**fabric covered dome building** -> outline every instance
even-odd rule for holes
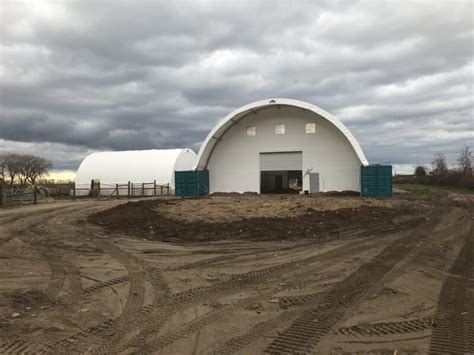
[[[199,152],[196,170],[209,170],[209,192],[253,192],[262,193],[289,192],[297,190],[307,190],[312,193],[317,192],[350,190],[360,191],[360,178],[361,166],[367,166],[368,162],[358,142],[348,129],[334,116],[314,105],[300,101],[288,99],[273,99],[258,101],[239,108],[228,115],[215,126],[204,141]]]
[[[80,165],[76,175],[76,187],[80,189],[90,187],[92,180],[98,180],[102,186],[117,184],[125,184],[129,182],[137,184],[146,183],[151,183],[155,181],[159,184],[169,184],[172,189],[174,189],[174,175],[175,171],[186,170],[192,169],[196,164],[197,158],[195,153],[190,149],[167,149],[157,150],[118,151],[110,151],[93,153],[86,157]]]

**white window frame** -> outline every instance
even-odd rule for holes
[[[308,134],[315,134],[316,132],[316,123],[313,122],[309,122],[305,124],[305,133]]]
[[[249,136],[256,136],[256,126],[248,126],[246,129],[246,135]]]
[[[275,127],[275,134],[278,135],[284,135],[286,130],[285,124],[276,124]]]

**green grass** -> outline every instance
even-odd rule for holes
[[[430,185],[414,184],[394,184],[393,187],[398,189],[407,191],[410,195],[422,197],[442,197],[447,195],[450,193],[474,194],[474,191],[470,189],[466,189],[454,187],[447,187]]]

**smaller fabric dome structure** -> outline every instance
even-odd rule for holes
[[[99,180],[101,184],[125,184],[129,182],[134,183],[149,183],[155,181],[160,184],[170,184],[171,189],[174,189],[174,175],[175,171],[190,170],[197,164],[197,155],[190,149],[184,149],[141,150],[131,151],[112,151],[92,153],[83,160],[78,169],[76,176],[76,186],[81,187],[90,187],[92,180]]]

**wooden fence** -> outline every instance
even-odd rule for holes
[[[97,181],[91,181],[91,184],[86,186],[73,183],[64,183],[56,184],[52,183],[23,186],[0,184],[0,207],[6,207],[17,204],[31,203],[35,204],[39,201],[47,198],[58,199],[71,199],[75,200],[81,198],[125,198],[148,197],[170,195],[172,192],[169,183],[165,184],[160,184],[155,181],[151,182],[133,183],[134,182],[122,183],[114,183],[102,184]]]
[[[38,191],[36,185],[28,186],[23,186],[0,184],[0,206],[5,207],[16,204],[23,203],[32,203],[36,204],[38,200],[42,196],[38,196]]]
[[[155,181],[151,182],[133,183],[135,182],[121,183],[101,183],[92,181],[89,187],[81,186],[75,186],[75,190],[74,195],[77,197],[89,196],[110,198],[117,197],[115,198],[126,197],[130,198],[137,197],[162,196],[171,194],[171,189],[169,183],[165,184],[160,184]]]

